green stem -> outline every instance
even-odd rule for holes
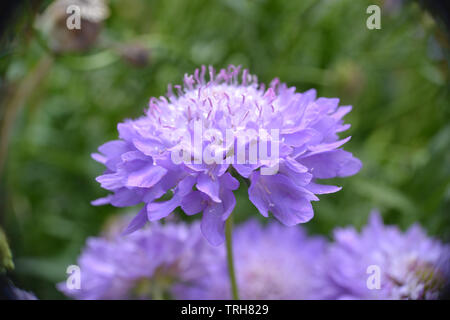
[[[237,285],[235,272],[233,259],[232,236],[232,217],[230,216],[226,221],[226,228],[225,232],[226,238],[226,243],[227,259],[228,269],[231,286],[232,296],[233,300],[239,300],[238,289]]]

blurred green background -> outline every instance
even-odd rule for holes
[[[109,14],[102,24],[88,23],[73,39],[65,28],[66,14],[48,13],[44,22],[54,24],[46,27],[33,20],[33,12],[42,13],[52,1],[46,1],[24,13],[14,40],[0,55],[1,84],[4,90],[1,107],[2,140],[9,140],[9,146],[0,153],[3,164],[0,183],[0,221],[10,241],[16,264],[14,279],[18,286],[33,291],[40,299],[64,297],[54,288],[56,283],[66,278],[66,266],[74,264],[87,236],[96,236],[111,217],[136,210],[91,206],[90,201],[106,194],[95,180],[104,168],[89,157],[101,143],[117,138],[116,124],[124,119],[141,116],[150,97],[165,94],[168,83],[180,83],[184,73],[190,73],[201,64],[213,65],[217,68],[239,63],[267,83],[275,76],[302,91],[316,87],[319,96],[340,97],[342,105],[351,104],[355,109],[345,118],[352,126],[348,133],[354,137],[345,147],[362,160],[364,167],[357,176],[332,181],[345,188],[336,194],[320,196],[321,201],[314,203],[316,217],[305,226],[313,233],[329,235],[334,227],[348,225],[363,226],[372,208],[379,208],[386,222],[399,225],[403,229],[415,222],[422,224],[430,234],[446,239],[450,229],[450,132],[448,39],[430,15],[415,2],[397,1],[304,0],[300,1],[252,0],[128,0],[108,2]],[[238,222],[259,215],[243,191],[236,193],[238,203],[234,213]],[[381,30],[368,30],[366,7],[375,3],[381,7]]]

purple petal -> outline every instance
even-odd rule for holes
[[[92,153],[91,156],[94,160],[100,163],[105,164],[107,162],[108,158],[98,153]]]
[[[313,218],[314,214],[311,202],[305,199],[298,199],[296,200],[288,198],[284,198],[282,199],[274,199],[276,204],[271,211],[272,211],[275,217],[282,223],[287,226],[293,226],[297,224],[307,222]]]
[[[347,138],[330,143],[325,143],[317,145],[309,146],[308,148],[311,152],[308,156],[315,154],[317,154],[328,151],[334,150],[338,148],[347,142],[351,139],[351,136],[347,137]]]
[[[98,206],[102,205],[109,204],[112,197],[112,195],[108,195],[108,196],[91,201],[91,205],[96,206]]]
[[[123,141],[119,140],[114,140],[106,143],[100,146],[98,149],[100,153],[108,157],[108,158],[116,156],[120,156],[121,154],[126,152],[130,150],[129,149],[127,143]]]
[[[315,178],[324,179],[338,177],[344,177],[354,175],[361,169],[362,165],[361,161],[348,152],[340,149],[302,157],[297,160],[304,165],[310,168]]]
[[[114,190],[123,187],[123,175],[119,173],[108,173],[110,174],[105,174],[100,176],[96,178],[96,181],[100,183],[102,188],[109,190]]]
[[[154,164],[150,164],[145,166],[138,170],[133,171],[128,174],[126,186],[131,187],[148,188],[152,187],[161,180],[162,177],[167,173],[167,169],[157,166],[152,165]]]
[[[253,171],[258,168],[258,165],[254,164],[233,164],[233,168],[242,176],[246,178],[248,178]]]
[[[147,210],[145,206],[139,211],[139,212],[132,220],[127,227],[123,232],[122,235],[126,235],[132,233],[137,230],[143,227],[148,220],[147,215]]]
[[[313,210],[310,201],[319,199],[309,191],[295,184],[292,179],[282,174],[278,174],[270,176],[262,176],[257,172],[251,177],[251,185],[249,189],[249,197],[252,202],[258,209],[262,215],[266,216],[270,210],[276,218],[286,225],[293,225],[309,221],[313,216]]]
[[[234,195],[232,191],[226,190],[221,193],[221,194],[223,210],[222,219],[224,221],[229,217],[233,210],[236,204],[236,200]]]
[[[335,120],[339,120],[341,119],[352,110],[352,106],[342,106],[337,109],[337,110],[332,116]]]
[[[133,190],[123,187],[125,188],[119,188],[121,189],[115,191],[115,193],[111,198],[110,202],[112,206],[119,207],[123,207],[132,206],[142,202],[142,197],[140,193],[135,190]]]
[[[319,106],[323,108],[326,113],[330,113],[335,111],[338,106],[339,102],[339,98],[331,98],[319,97],[316,101],[316,102]]]
[[[304,188],[308,188],[307,189],[315,194],[325,194],[334,193],[342,189],[342,187],[335,186],[329,185],[324,185],[318,184],[311,182]]]
[[[146,206],[148,219],[151,221],[154,221],[159,220],[166,217],[171,213],[179,206],[181,201],[178,197],[173,197],[173,198],[167,201],[150,203]]]
[[[220,186],[219,181],[217,178],[213,180],[212,178],[207,175],[203,174],[200,174],[197,181],[197,189],[209,196],[212,200],[218,203],[222,202],[221,201],[219,197],[219,188]]]
[[[235,178],[228,172],[227,172],[220,178],[220,182],[223,186],[225,188],[231,190],[235,190],[239,188],[239,181]]]
[[[182,197],[186,195],[192,191],[192,187],[193,187],[196,181],[196,178],[192,176],[187,176],[179,182],[177,189],[177,195]]]
[[[285,143],[291,146],[295,147],[299,147],[303,145],[312,140],[316,141],[320,141],[321,137],[322,137],[320,133],[313,129],[309,128],[303,130],[292,133],[287,134],[283,134],[283,138]]]
[[[259,173],[256,173],[252,175],[251,180],[251,184],[248,190],[249,198],[251,202],[255,205],[258,210],[264,217],[268,217],[269,205],[269,201],[267,198],[267,194],[257,185],[260,177]]]
[[[155,202],[147,204],[147,214],[150,221],[158,220],[167,216],[172,212],[179,206],[181,205],[183,197],[187,195],[191,191],[193,186],[195,182],[195,178],[191,176],[188,176],[180,181],[175,191],[173,196],[170,200],[162,202]]]
[[[313,176],[312,174],[308,172],[308,168],[302,165],[295,160],[287,157],[280,167],[280,172],[287,176],[291,178],[293,182],[299,185],[304,186],[309,184]]]
[[[196,191],[192,191],[191,193],[184,197],[181,203],[181,207],[184,212],[188,215],[193,215],[203,211],[207,204],[206,197],[202,192]]]
[[[148,156],[151,156],[157,154],[162,146],[161,142],[159,140],[155,139],[147,139],[143,140],[139,139],[133,139],[133,143],[136,148],[144,154]]]
[[[201,230],[203,234],[210,244],[217,246],[221,244],[225,241],[225,223],[222,218],[223,210],[222,204],[217,203],[213,203],[204,210],[202,219],[201,224]]]

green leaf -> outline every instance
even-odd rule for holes
[[[10,270],[14,269],[14,264],[12,258],[12,254],[8,245],[7,239],[5,234],[1,228],[0,229],[0,273],[4,273],[8,270]]]

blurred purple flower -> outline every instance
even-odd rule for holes
[[[336,229],[335,234],[335,242],[330,246],[326,263],[329,283],[334,287],[334,293],[329,298],[346,299],[438,299],[440,290],[444,287],[448,274],[450,247],[426,235],[419,225],[414,225],[403,234],[396,226],[385,226],[378,212],[373,212],[367,225],[359,234],[354,228]],[[377,286],[377,280],[373,277],[378,277],[379,281]]]
[[[135,120],[128,120],[118,125],[120,140],[110,141],[99,148],[99,154],[93,154],[94,159],[104,164],[108,170],[96,179],[102,187],[111,191],[111,195],[92,202],[96,205],[107,204],[123,207],[144,203],[144,207],[131,223],[126,232],[131,232],[140,228],[149,220],[154,221],[168,216],[176,207],[181,207],[186,214],[191,215],[203,212],[201,230],[211,244],[218,245],[224,241],[224,223],[233,210],[236,202],[233,191],[239,187],[239,182],[229,172],[250,180],[249,198],[263,216],[268,217],[269,210],[283,224],[290,226],[309,221],[313,216],[313,209],[310,202],[319,200],[316,195],[337,192],[341,187],[315,184],[317,179],[351,176],[360,170],[362,163],[340,147],[351,137],[339,140],[338,133],[347,130],[350,126],[343,124],[342,117],[351,110],[350,106],[338,107],[338,98],[316,98],[315,90],[299,93],[274,79],[268,89],[246,70],[241,73],[239,67],[230,66],[227,70],[223,69],[216,74],[213,68],[209,69],[209,81],[205,80],[206,68],[197,69],[193,75],[185,75],[184,86],[174,86],[178,92],[174,94],[170,85],[168,96],[150,99],[149,108],[145,116]],[[239,149],[250,152],[255,144],[259,147],[255,160],[239,161]],[[189,160],[177,165],[172,158],[181,151],[187,151]],[[204,161],[205,155],[204,150],[213,150],[220,160],[212,162]],[[199,125],[203,129],[200,145],[191,142]],[[260,157],[263,146],[272,151],[269,159]],[[168,193],[172,196],[169,201],[156,201]],[[242,136],[249,132],[256,132],[243,141]],[[222,141],[231,131],[231,137]],[[270,176],[264,170],[276,173]],[[210,134],[221,135],[216,139]]]
[[[18,288],[13,288],[14,296],[15,294],[15,299],[20,300],[38,300],[36,296],[32,293]]]
[[[0,272],[0,300],[38,300],[36,296],[31,292],[30,292],[17,288],[11,280],[6,277],[6,275]]]
[[[173,282],[188,282],[206,273],[207,265],[203,259],[209,261],[214,260],[208,255],[215,255],[217,251],[202,237],[198,223],[190,225],[182,224],[163,224],[155,223],[132,234],[125,236],[116,235],[113,239],[99,238],[89,238],[86,246],[78,260],[81,276],[80,289],[69,289],[64,281],[58,285],[59,290],[67,295],[76,299],[94,300],[99,299],[157,299],[170,297]]]
[[[327,241],[320,237],[308,237],[301,227],[285,227],[276,222],[271,222],[265,228],[255,221],[249,221],[235,228],[233,237],[235,269],[241,299],[321,299],[326,291],[326,285],[320,272]],[[173,288],[174,296],[178,299],[230,299],[230,283],[227,268],[225,250],[221,250],[221,259],[212,260],[208,262],[210,266],[209,273],[188,284],[178,284]]]

